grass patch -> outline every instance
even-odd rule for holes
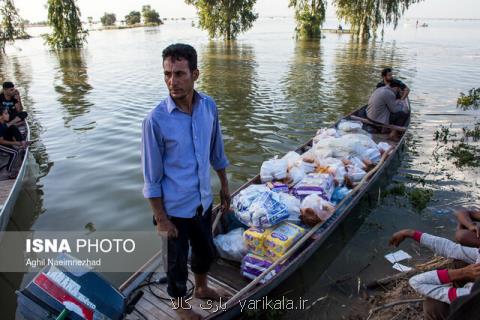
[[[457,100],[457,107],[462,109],[465,110],[476,110],[480,108],[480,88],[471,88],[467,94],[465,94],[462,92]]]
[[[433,196],[433,191],[428,189],[424,189],[414,188],[408,192],[408,197],[412,205],[417,211],[421,211],[425,209],[427,205],[431,200]]]
[[[476,167],[480,166],[480,150],[478,147],[464,143],[463,142],[450,147],[447,151],[447,159],[453,159],[453,163],[459,168],[464,167]]]
[[[455,133],[450,132],[450,128],[442,125],[439,130],[436,130],[434,134],[434,141],[441,142],[445,143],[445,144],[449,142],[449,139],[457,136],[457,134]]]
[[[472,129],[467,128],[469,127],[465,127],[461,130],[463,130],[464,140],[466,140],[473,139],[471,140],[476,141],[480,140],[480,122],[477,122],[474,126],[474,128]]]

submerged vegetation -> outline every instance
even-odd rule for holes
[[[423,188],[411,187],[407,188],[404,184],[395,184],[394,186],[384,191],[382,194],[383,197],[391,196],[396,197],[405,197],[409,200],[410,204],[416,211],[421,212],[426,208],[428,203],[432,200],[433,196],[433,191],[429,189]]]
[[[311,39],[320,37],[321,27],[325,20],[325,16],[327,4],[326,0],[290,0],[289,7],[293,7],[295,11],[296,29],[296,33],[299,38],[306,38]]]
[[[453,163],[459,168],[464,167],[476,167],[480,166],[480,148],[463,142],[456,144],[451,147],[447,149],[447,159],[453,159]]]
[[[480,107],[480,88],[473,88],[469,90],[467,94],[461,93],[460,92],[460,96],[457,100],[457,107],[462,109],[465,110],[478,110]]]
[[[73,48],[81,48],[86,41],[87,31],[83,30],[82,23],[80,19],[81,14],[75,0],[48,0],[48,23],[52,30],[51,34],[44,35],[45,42],[54,49]]]

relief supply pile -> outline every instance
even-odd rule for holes
[[[336,128],[320,129],[314,138],[312,146],[303,154],[291,151],[281,158],[276,157],[266,161],[261,165],[260,176],[261,184],[253,184],[240,191],[233,199],[232,206],[236,217],[247,229],[236,229],[225,235],[217,236],[215,242],[223,258],[242,262],[241,271],[243,276],[253,279],[261,274],[286,253],[305,234],[308,229],[331,218],[336,207],[380,160],[383,154],[391,149],[390,144],[383,142],[376,144],[363,129],[361,123],[342,120]],[[289,262],[287,258],[263,278],[263,282],[274,276]]]

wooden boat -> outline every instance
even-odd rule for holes
[[[349,29],[321,29],[321,32],[337,33],[342,34],[349,34],[353,32]]]
[[[27,147],[23,155],[23,159],[17,162],[20,166],[18,173],[17,179],[6,179],[0,181],[0,203],[1,207],[0,212],[0,241],[1,239],[1,231],[5,231],[14,208],[17,199],[21,189],[26,170],[28,159],[28,155],[30,147]],[[24,136],[28,140],[30,140],[30,129],[28,123],[24,122],[23,124],[18,126],[20,131]]]
[[[402,132],[400,140],[396,142],[388,140],[388,134],[372,134],[372,139],[378,143],[382,141],[387,142],[392,146],[389,152],[385,152],[380,163],[365,176],[364,180],[357,185],[344,200],[337,205],[334,214],[325,222],[312,228],[306,235],[291,248],[287,266],[266,282],[261,285],[257,279],[251,281],[241,277],[239,264],[221,259],[214,264],[209,274],[209,282],[212,287],[219,288],[233,296],[231,300],[213,304],[213,306],[205,307],[206,303],[193,297],[189,302],[193,310],[200,314],[206,319],[231,319],[240,315],[241,309],[239,301],[249,301],[258,300],[265,296],[287,279],[317,251],[333,232],[349,215],[352,210],[369,189],[391,163],[395,155],[404,143],[410,119],[408,119],[406,126],[399,128]],[[160,254],[157,254],[121,285],[120,290],[127,296],[139,291],[143,291],[143,295],[136,305],[136,310],[126,319],[137,319],[139,316],[144,319],[178,319],[166,292],[166,285],[148,285],[160,264]],[[214,234],[224,233],[228,231],[228,224],[224,216],[220,214],[219,205],[213,209],[216,220],[223,220],[213,229]],[[353,119],[362,121],[367,126],[373,123],[364,118],[365,107],[361,107],[339,120],[335,125],[342,119]],[[242,186],[231,195],[234,196],[242,190],[251,184],[261,183],[259,174]],[[313,140],[310,140],[294,151],[302,154],[311,148]],[[193,281],[193,276],[190,272],[189,279]],[[384,127],[392,127],[388,125]],[[163,297],[167,299],[158,298]]]

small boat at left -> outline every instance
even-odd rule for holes
[[[2,177],[0,181],[0,232],[5,231],[22,186],[26,170],[28,159],[28,155],[30,147],[28,146],[24,151],[20,152],[21,159],[16,160],[13,170],[19,171],[16,179],[10,179],[2,174]],[[30,128],[27,122],[24,122],[18,126],[19,130],[26,139],[26,140],[30,140]],[[3,161],[5,157],[0,150],[0,161]]]

